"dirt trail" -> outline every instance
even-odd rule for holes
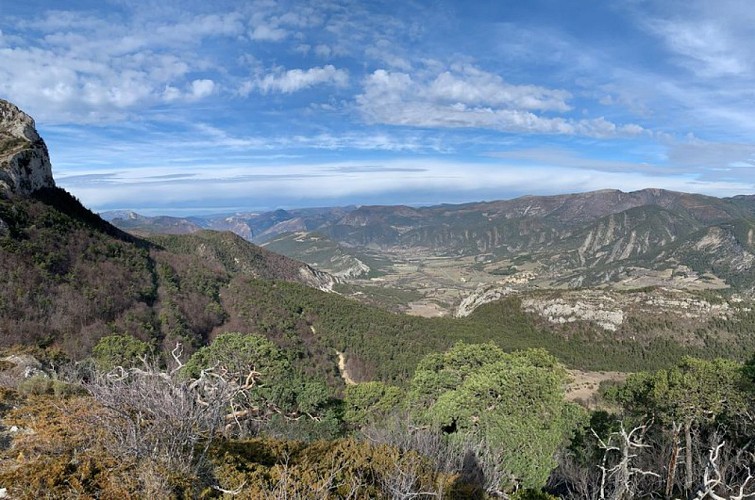
[[[342,378],[347,385],[355,385],[357,384],[350,376],[347,370],[346,365],[346,359],[345,354],[337,350],[336,351],[339,359],[338,362],[338,367]]]

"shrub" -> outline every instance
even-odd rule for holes
[[[383,419],[398,408],[401,404],[404,398],[403,392],[400,388],[379,382],[366,382],[346,387],[344,398],[344,420],[353,425],[363,425],[371,421]]]
[[[569,438],[581,416],[580,410],[564,401],[565,370],[554,357],[543,350],[531,350],[506,353],[492,344],[467,345],[458,344],[448,352],[428,355],[420,364],[412,380],[409,405],[417,421],[438,430],[442,430],[456,439],[472,439],[483,444],[482,449],[494,452],[493,463],[502,464],[499,485],[490,485],[490,492],[497,494],[500,490],[515,490],[520,487],[537,488],[544,486],[550,472],[557,464],[555,457],[557,450]]]
[[[110,335],[102,338],[94,347],[92,352],[92,356],[98,369],[106,372],[114,369],[115,367],[120,366],[127,368],[140,364],[141,360],[140,358],[149,354],[151,350],[149,345],[130,335]]]
[[[53,380],[46,376],[42,375],[36,375],[22,381],[18,386],[18,391],[21,395],[28,396],[32,395],[36,396],[48,394],[53,394]]]

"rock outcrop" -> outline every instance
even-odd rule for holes
[[[338,282],[337,278],[327,273],[315,269],[308,265],[304,265],[299,270],[300,281],[309,286],[327,292],[332,292],[334,287]]]
[[[43,140],[36,131],[34,120],[10,102],[0,99],[0,193],[12,193],[20,195],[28,195],[39,189],[55,186],[52,174],[48,150]]]
[[[460,304],[453,316],[459,318],[467,317],[476,309],[482,305],[499,300],[516,292],[512,287],[487,287],[483,285],[477,288],[475,292],[465,298]]]

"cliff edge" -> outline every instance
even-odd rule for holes
[[[45,143],[36,130],[34,120],[15,105],[0,98],[0,193],[10,193],[26,196],[41,188],[50,187],[55,187],[48,150]]]

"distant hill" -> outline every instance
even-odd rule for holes
[[[101,214],[102,217],[125,231],[145,235],[154,233],[163,234],[189,234],[203,229],[203,227],[195,222],[187,218],[164,216],[149,217],[140,215],[132,211],[120,211]]]
[[[267,212],[243,212],[228,214],[205,215],[188,217],[147,216],[128,210],[107,211],[100,214],[104,219],[127,231],[143,234],[153,233],[174,234],[185,234],[205,229],[234,232],[243,238],[256,243],[262,243],[282,234],[297,231],[311,231],[338,221],[356,207],[329,207],[286,210],[279,209]]]
[[[318,232],[296,232],[284,233],[263,243],[262,246],[272,251],[289,256],[310,264],[335,276],[343,278],[354,278],[365,277],[376,274],[378,270],[375,265],[370,266],[374,259],[366,256],[353,248],[347,248],[319,233]]]

